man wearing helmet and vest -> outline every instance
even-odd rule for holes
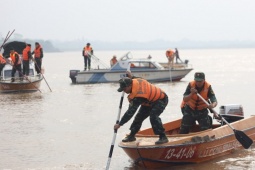
[[[211,109],[217,106],[217,100],[213,90],[210,84],[206,81],[205,80],[205,74],[202,72],[196,72],[194,76],[194,81],[191,81],[188,85],[184,94],[183,101],[185,104],[183,110],[183,116],[181,125],[180,130],[180,134],[185,134],[189,133],[190,128],[193,124],[194,126],[195,121],[198,121],[200,128],[200,130],[206,130],[210,128],[211,128],[211,121],[208,114],[208,109]],[[207,104],[197,96],[197,92],[198,93],[207,101],[211,100],[211,102],[207,107]]]
[[[140,129],[144,120],[148,117],[150,117],[150,120],[154,133],[159,136],[159,140],[154,143],[159,144],[167,143],[168,139],[165,134],[165,130],[162,124],[161,120],[159,116],[164,110],[168,103],[168,97],[164,91],[152,84],[143,79],[139,78],[132,78],[126,77],[119,80],[120,87],[117,92],[121,92],[123,91],[128,94],[129,106],[128,110],[124,114],[119,123],[114,125],[114,129],[116,130],[130,120],[140,106],[141,106],[132,123],[130,129],[131,130],[130,134],[123,139],[122,142],[131,142],[136,140],[135,135]]]
[[[84,58],[84,71],[88,70],[87,69],[87,66],[89,71],[91,67],[91,55],[93,55],[93,50],[91,46],[90,47],[90,43],[87,43],[85,47],[83,49],[82,54]]]

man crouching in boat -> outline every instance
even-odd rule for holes
[[[135,135],[140,129],[144,120],[148,117],[150,118],[151,125],[155,134],[159,136],[159,140],[154,143],[159,144],[167,143],[168,140],[165,134],[165,130],[162,124],[161,120],[159,116],[164,110],[168,103],[168,97],[164,91],[152,84],[143,79],[139,78],[135,78],[131,79],[131,78],[126,77],[119,80],[120,87],[117,92],[121,92],[123,91],[128,94],[129,106],[128,110],[124,114],[119,123],[114,125],[114,129],[116,130],[130,120],[137,110],[140,105],[141,105],[140,109],[136,115],[134,120],[130,127],[131,133],[122,140],[122,142],[131,142],[136,140]]]
[[[211,109],[217,106],[217,100],[213,90],[210,84],[206,81],[205,80],[205,74],[202,72],[196,72],[194,76],[194,81],[191,81],[188,85],[184,94],[183,100],[183,104],[185,101],[185,107],[182,109],[183,115],[182,121],[179,134],[185,134],[189,133],[191,126],[194,125],[195,121],[198,121],[200,128],[201,131],[204,130],[211,128],[211,122],[210,118],[211,118],[208,114],[208,109]],[[198,92],[207,102],[210,98],[211,103],[212,104],[208,105],[197,96]]]

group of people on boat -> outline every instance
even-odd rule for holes
[[[29,75],[29,64],[30,60],[33,60],[35,63],[35,69],[38,75],[39,74],[41,73],[41,69],[43,54],[43,50],[41,46],[38,42],[35,42],[35,48],[32,53],[31,50],[31,44],[26,44],[26,46],[23,50],[21,55],[17,52],[15,50],[12,46],[10,49],[10,53],[8,58],[7,59],[0,54],[0,75],[2,75],[2,71],[4,67],[6,64],[10,64],[12,67],[11,78],[11,82],[14,82],[15,80],[15,74],[18,70],[20,80],[22,81],[24,77]],[[34,55],[34,58],[31,56]]]
[[[140,106],[140,108],[135,117],[133,122],[130,127],[130,134],[125,137],[121,142],[131,142],[136,140],[135,135],[140,129],[144,120],[149,117],[150,121],[154,134],[159,135],[159,139],[154,144],[163,144],[169,142],[165,132],[160,116],[165,109],[168,103],[168,95],[160,88],[150,83],[144,79],[138,77],[132,76],[130,71],[126,71],[128,76],[123,78],[119,80],[119,85],[118,92],[124,92],[128,94],[129,107],[122,117],[119,122],[114,125],[114,130],[118,129],[130,120]],[[211,118],[207,109],[211,109],[217,106],[217,100],[213,90],[210,84],[205,79],[205,74],[202,72],[196,72],[194,76],[194,80],[189,83],[183,95],[183,100],[181,106],[181,110],[183,114],[181,125],[179,132],[181,134],[187,134],[190,130],[193,125],[198,121],[201,131],[211,128],[212,124]],[[212,102],[208,105],[201,100],[197,94],[200,94],[206,101],[210,101]]]

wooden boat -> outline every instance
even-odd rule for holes
[[[136,141],[132,142],[120,142],[119,145],[134,162],[139,165],[149,169],[169,166],[176,165],[191,164],[198,163],[206,161],[225,155],[229,154],[237,149],[243,149],[243,148],[239,140],[243,140],[237,138],[230,127],[231,125],[235,129],[241,130],[241,132],[248,136],[251,140],[249,147],[255,139],[255,116],[243,119],[243,117],[233,116],[233,119],[226,114],[226,121],[228,118],[229,126],[222,123],[212,125],[212,129],[210,129],[203,131],[199,131],[198,125],[194,125],[191,130],[191,133],[187,134],[179,134],[178,135],[181,123],[181,119],[180,119],[164,124],[164,126],[169,142],[161,145],[155,145],[155,141],[158,141],[158,136],[154,135],[152,128],[142,130],[136,134]]]
[[[36,75],[36,74],[33,61],[30,61],[29,66],[29,76],[24,76],[21,71],[22,77],[20,80],[19,75],[19,71],[17,70],[15,74],[14,82],[11,81],[12,76],[11,78],[12,67],[8,59],[7,60],[6,58],[7,62],[4,68],[3,67],[2,75],[0,75],[0,92],[3,93],[23,92],[29,92],[38,91],[40,87],[41,82],[43,78],[43,75],[39,74]],[[14,41],[12,42],[7,43],[3,46],[4,50],[4,54],[3,52],[4,57],[9,59],[10,49],[12,48],[16,49],[15,50],[20,56],[22,59],[22,52],[25,47],[26,47],[26,43],[24,42]]]
[[[133,59],[132,54],[129,52],[119,59],[117,63],[110,68],[106,68],[102,69],[98,66],[96,69],[92,69],[88,71],[70,70],[70,77],[73,83],[79,84],[100,83],[107,83],[116,82],[126,74],[124,74],[128,67],[129,63],[131,63],[130,71],[136,76],[144,78],[149,81],[152,82],[178,81],[185,77],[192,69],[188,62],[180,64],[176,64],[171,68],[165,64],[163,65],[154,60],[150,57],[141,59]],[[96,56],[92,55],[92,59]]]
[[[43,78],[42,74],[36,75],[33,66],[32,62],[30,65],[30,71],[29,76],[23,77],[21,80],[18,75],[19,74],[17,70],[15,76],[15,81],[13,82],[11,82],[11,72],[12,68],[10,65],[6,65],[3,70],[2,73],[2,77],[0,81],[0,91],[1,93],[24,92],[29,92],[38,91],[40,87],[41,82]]]

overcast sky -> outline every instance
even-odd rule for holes
[[[24,38],[50,40],[68,40],[85,39],[85,40],[118,42],[121,41],[137,41],[142,42],[154,40],[178,41],[187,39],[192,40],[204,41],[227,40],[255,40],[255,0],[1,0],[0,32],[0,36],[5,37],[8,32],[14,29],[16,34],[21,34]]]

